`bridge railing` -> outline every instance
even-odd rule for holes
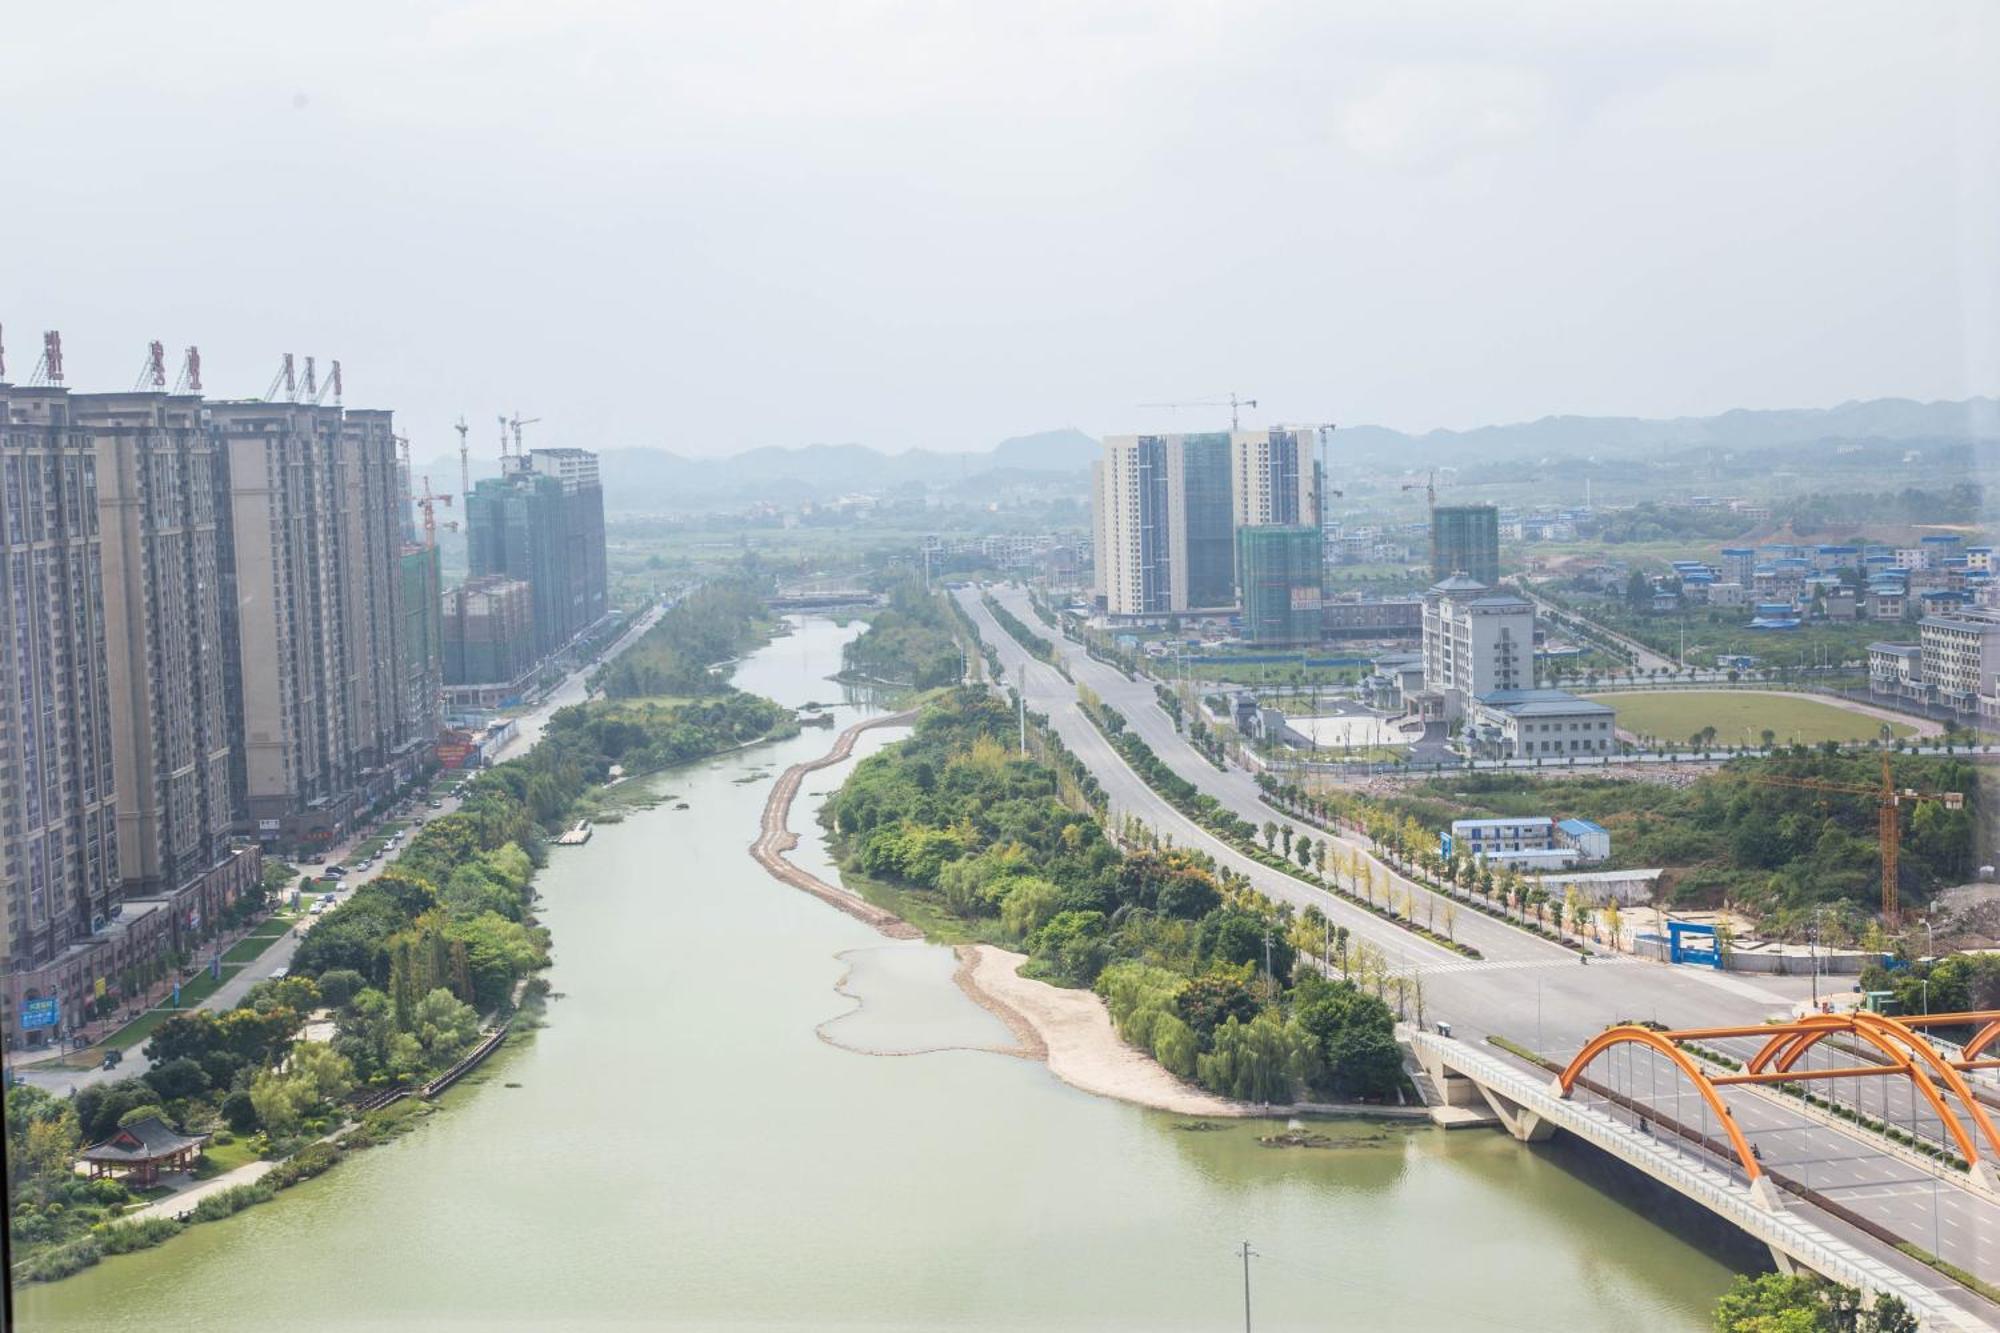
[[[1871,1292],[1887,1292],[1901,1299],[1927,1328],[1989,1328],[1921,1283],[1833,1235],[1817,1223],[1784,1210],[1765,1207],[1742,1185],[1715,1168],[1694,1164],[1673,1148],[1606,1113],[1552,1094],[1549,1082],[1467,1043],[1422,1032],[1411,1032],[1411,1043],[1428,1051],[1436,1062],[1470,1077],[1531,1112],[1643,1170],[1809,1268],[1837,1282]]]

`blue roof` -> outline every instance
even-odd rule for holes
[[[1589,820],[1578,818],[1567,818],[1558,822],[1557,827],[1563,831],[1572,835],[1593,834],[1603,834],[1607,832],[1601,825]]]
[[[1586,699],[1563,690],[1548,688],[1497,691],[1477,697],[1480,704],[1518,715],[1612,714],[1616,711],[1609,705]]]
[[[1548,816],[1525,816],[1509,818],[1477,818],[1452,820],[1453,830],[1464,829],[1509,828],[1551,826],[1555,822]]]

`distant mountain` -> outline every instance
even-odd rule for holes
[[[1612,459],[1654,455],[1665,449],[1710,447],[1746,451],[1848,441],[2000,441],[2000,399],[1976,398],[1965,401],[1922,403],[1900,398],[1850,402],[1828,409],[1735,410],[1715,416],[1666,419],[1552,416],[1534,422],[1413,434],[1371,425],[1342,427],[1331,442],[1335,469],[1374,463],[1396,469],[1553,457]],[[1082,494],[1089,463],[1097,456],[1098,440],[1072,427],[1005,439],[988,451],[955,454],[921,450],[890,454],[856,443],[760,448],[724,458],[689,458],[658,448],[614,448],[600,451],[608,510],[615,512],[688,512],[766,502],[787,505],[914,486],[960,493],[975,478],[1016,487],[1039,479]],[[453,456],[427,465],[433,485],[456,487],[459,465]],[[473,479],[497,474],[497,461],[476,460]]]
[[[1963,401],[1922,403],[1906,399],[1851,401],[1829,409],[1732,410],[1716,416],[1663,419],[1556,416],[1529,422],[1459,431],[1437,430],[1415,435],[1375,426],[1344,427],[1335,437],[1336,449],[1350,456],[1398,460],[1405,465],[1430,462],[1460,464],[1504,458],[1632,455],[1662,449],[1706,446],[1750,450],[1833,441],[1926,439],[1933,440],[2000,440],[2000,399],[1976,398]]]

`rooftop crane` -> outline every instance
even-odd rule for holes
[[[284,388],[287,400],[296,401],[297,396],[294,357],[292,353],[288,352],[283,354],[281,365],[264,396],[266,401],[275,401],[280,385]]]
[[[64,378],[61,334],[56,329],[44,332],[44,350],[31,375],[29,382],[30,386],[61,385]]]
[[[162,390],[166,387],[166,382],[163,342],[154,339],[148,345],[148,356],[135,384],[135,392],[147,389]]]
[[[313,360],[309,357],[307,361],[307,369],[305,390],[315,405],[319,404],[330,391],[335,405],[340,405],[342,394],[342,377],[341,364],[338,359],[331,360],[329,376],[314,389]]]
[[[436,547],[436,530],[439,525],[435,517],[435,506],[440,503],[450,507],[454,498],[448,494],[438,494],[431,491],[428,475],[422,478],[423,486],[422,493],[412,497],[423,514],[426,547],[432,549]],[[454,522],[446,522],[445,527],[455,530],[458,525]]]
[[[521,418],[516,410],[514,416],[505,423],[511,427],[514,447],[514,457],[518,460],[524,457],[522,434],[522,427],[528,424],[534,424],[540,422],[542,418]]]
[[[1938,800],[1948,809],[1962,809],[1964,794],[1951,791],[1920,791],[1914,788],[1895,788],[1889,755],[1881,755],[1880,783],[1872,785],[1836,782],[1824,779],[1769,775],[1751,776],[1749,781],[1763,785],[1873,797],[1877,808],[1879,841],[1881,852],[1881,885],[1882,915],[1890,925],[1896,924],[1899,914],[1898,877],[1901,830],[1900,806],[1930,800]]]
[[[460,448],[462,489],[460,494],[469,495],[471,488],[469,474],[469,451],[468,438],[469,426],[462,414],[453,427],[460,436]]]
[[[200,353],[197,346],[191,345],[186,348],[182,368],[173,390],[175,394],[187,393],[198,394],[202,393]]]
[[[1140,407],[1174,409],[1229,406],[1231,413],[1231,431],[1240,429],[1239,408],[1246,406],[1254,408],[1259,405],[1256,399],[1240,399],[1235,392],[1231,391],[1227,399],[1180,402],[1144,403]]]

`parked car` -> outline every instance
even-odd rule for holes
[[[442,810],[444,802],[438,799],[433,799],[428,802],[428,807],[433,810]]]
[[[322,873],[327,877],[339,876],[347,873],[347,867],[342,864],[336,863],[325,866]]]

